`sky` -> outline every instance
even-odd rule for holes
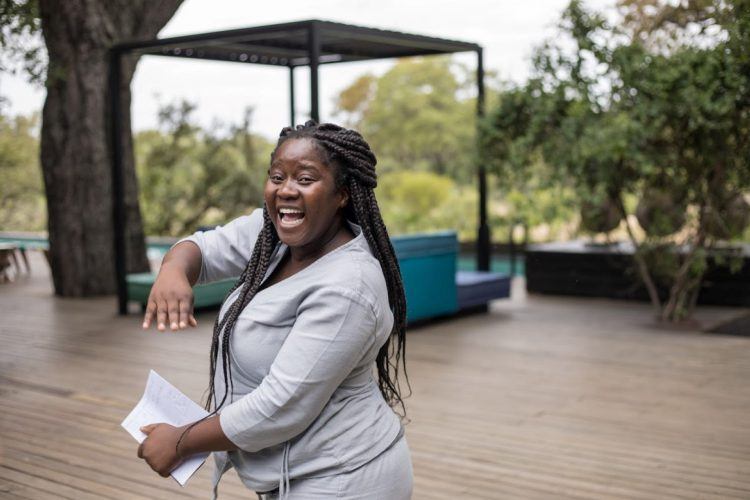
[[[243,0],[186,0],[158,37],[173,36],[309,19],[313,18],[478,43],[484,48],[485,69],[497,72],[503,80],[521,82],[528,76],[532,50],[556,33],[555,25],[569,0],[533,0],[521,1],[499,0],[316,0],[255,1]],[[252,130],[270,138],[276,137],[281,128],[289,124],[288,69],[256,65],[147,56],[141,59],[132,83],[132,121],[134,130],[154,128],[158,125],[157,112],[161,105],[187,100],[198,105],[193,117],[204,127],[216,127],[222,124],[240,124],[247,105],[254,107]],[[363,73],[383,74],[395,63],[391,60],[325,65],[320,70],[320,114],[323,121],[336,120],[332,115],[334,97]],[[5,111],[14,114],[28,114],[41,110],[45,94],[43,88],[29,84],[20,76],[1,75],[0,80],[0,95],[9,99]],[[295,70],[297,121],[303,121],[309,110],[309,77],[305,67]],[[587,0],[585,5],[596,10],[611,9],[613,0]],[[473,67],[477,64],[475,54],[455,54],[454,59]]]

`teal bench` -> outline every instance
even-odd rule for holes
[[[455,278],[457,269],[458,241],[455,231],[435,233],[398,236],[391,239],[398,259],[407,299],[407,319],[411,322],[452,314],[458,311],[457,290]]]

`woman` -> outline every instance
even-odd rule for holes
[[[192,313],[192,284],[241,275],[225,302],[215,323],[211,354],[211,380],[207,409],[215,409],[206,419],[180,429],[161,423],[142,428],[148,436],[137,452],[156,471],[165,477],[184,457],[207,450],[215,452],[214,497],[220,476],[233,466],[246,486],[266,498],[350,498],[399,500],[412,496],[412,465],[400,420],[390,407],[404,408],[398,384],[398,367],[405,367],[405,299],[397,262],[374,195],[376,158],[360,134],[331,124],[308,123],[283,130],[273,154],[264,193],[265,206],[216,230],[196,234],[176,244],[166,256],[150,296],[143,327],[147,329],[155,318],[159,331],[197,325]],[[373,361],[377,368],[377,382],[373,379]]]

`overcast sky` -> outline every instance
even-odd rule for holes
[[[246,0],[187,0],[158,36],[163,37],[315,18],[478,43],[484,47],[485,67],[498,72],[504,80],[522,81],[528,74],[532,49],[555,33],[555,24],[569,0],[500,1],[494,0],[317,0],[254,1]],[[245,106],[255,106],[253,130],[274,138],[289,119],[288,71],[282,68],[148,56],[141,59],[133,81],[133,125],[135,130],[156,127],[158,105],[186,99],[199,105],[195,116],[202,125],[209,126],[217,122],[240,123]],[[320,71],[321,120],[331,119],[333,98],[359,75],[368,72],[382,74],[392,65],[393,60],[325,65]],[[26,83],[21,77],[2,75],[0,79],[0,94],[10,101],[7,110],[13,114],[40,111],[44,98],[44,90]],[[297,120],[301,121],[309,111],[308,71],[302,67],[295,72],[297,87]],[[613,0],[587,0],[587,6],[600,10],[610,7]],[[476,57],[472,54],[460,54],[453,57],[474,67]]]

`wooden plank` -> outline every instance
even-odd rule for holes
[[[40,471],[20,470],[5,464],[0,464],[0,480],[9,481],[28,485],[43,492],[57,496],[57,498],[88,500],[94,500],[102,498],[88,491],[87,491],[44,477]]]
[[[11,500],[14,499],[22,499],[26,500],[30,499],[41,500],[59,500],[59,496],[42,490],[36,489],[28,485],[0,478],[0,498]]]

